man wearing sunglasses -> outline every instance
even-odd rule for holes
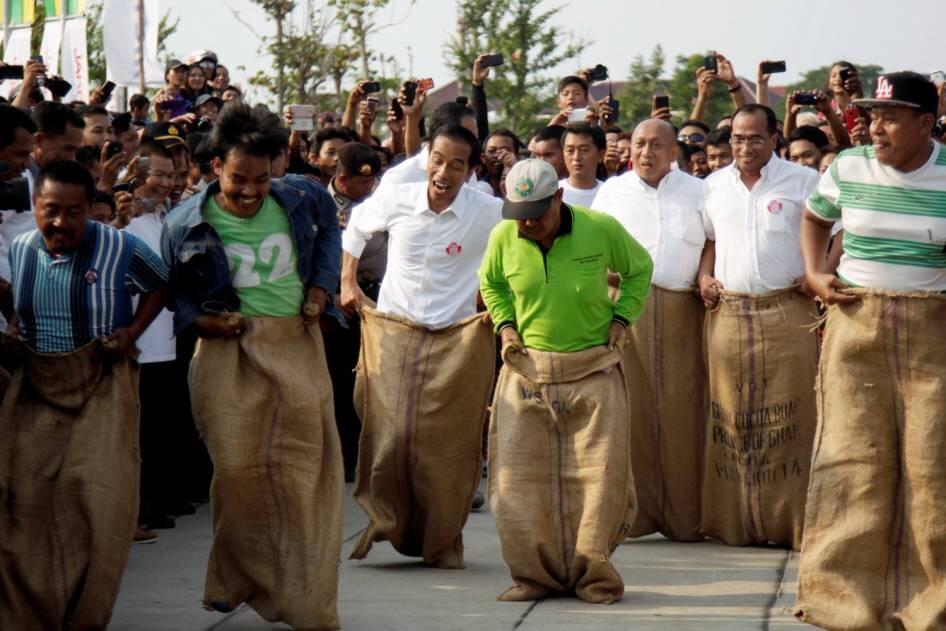
[[[705,148],[707,137],[711,130],[706,124],[700,121],[691,119],[683,122],[679,131],[677,138],[678,141],[691,146],[697,146]]]
[[[816,418],[814,391],[818,344],[812,330],[814,308],[808,295],[799,241],[801,219],[806,199],[819,183],[817,171],[779,159],[776,155],[777,123],[774,112],[764,105],[750,104],[737,109],[730,138],[735,162],[705,179],[703,216],[708,240],[700,263],[699,289],[708,311],[705,330],[710,406],[707,420],[702,523],[703,532],[735,546],[772,543],[798,549],[800,545],[810,458]]]

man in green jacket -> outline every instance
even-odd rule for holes
[[[612,216],[563,203],[555,168],[537,159],[517,163],[507,176],[503,221],[493,229],[480,270],[481,294],[503,342],[503,367],[495,394],[489,441],[489,497],[504,555],[515,585],[500,596],[500,600],[533,600],[552,595],[573,593],[587,602],[610,603],[622,597],[625,584],[609,560],[611,550],[623,539],[636,510],[630,459],[628,394],[622,362],[627,326],[637,320],[645,304],[654,266],[648,254]],[[608,273],[619,278],[620,295],[615,303],[608,295]]]

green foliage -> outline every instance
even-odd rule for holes
[[[697,53],[687,56],[677,56],[676,65],[668,89],[671,99],[671,108],[673,112],[673,123],[677,125],[689,118],[697,97],[696,71],[705,64],[705,57],[713,52]],[[713,83],[712,93],[704,111],[703,119],[712,129],[718,120],[731,114],[736,109],[725,85],[717,81]]]
[[[652,108],[652,99],[654,94],[667,92],[667,82],[661,78],[666,60],[662,48],[658,43],[651,53],[649,59],[645,60],[643,55],[639,54],[635,57],[630,66],[627,85],[617,95],[621,103],[621,114],[617,124],[625,129],[632,129],[635,124],[650,116]]]
[[[832,65],[828,65],[813,69],[805,72],[800,80],[788,86],[786,90],[787,94],[797,90],[823,90],[826,86]],[[873,90],[873,86],[878,76],[883,73],[883,69],[880,65],[869,64],[861,65],[855,64],[866,95],[872,94]]]
[[[564,62],[576,58],[585,47],[583,42],[573,42],[571,37],[551,21],[561,7],[552,7],[542,12],[540,0],[459,0],[457,4],[458,12],[458,32],[445,45],[446,61],[461,82],[469,80],[475,58],[481,53],[502,53],[505,58],[505,65],[493,68],[486,84],[487,96],[500,104],[498,115],[502,124],[524,134],[541,124],[537,116],[554,102],[554,80],[547,72]]]

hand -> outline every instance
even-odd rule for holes
[[[173,100],[173,97],[163,89],[156,93],[152,100],[152,108],[155,120],[161,122],[167,121],[170,117],[170,110],[163,109],[160,104]]]
[[[402,85],[398,100],[404,113],[405,118],[417,119],[422,115],[426,98],[426,91],[418,87],[415,93],[414,102],[411,106],[406,103],[405,91],[405,87]]]
[[[33,60],[29,60],[24,65],[24,74],[22,91],[28,93],[34,90],[37,86],[37,82],[40,77],[45,77],[47,69],[44,64]]]
[[[103,346],[108,354],[117,358],[131,358],[135,356],[137,352],[135,345],[135,337],[130,329],[126,327],[114,330],[112,334],[103,339]]]
[[[656,108],[652,106],[651,118],[660,119],[670,122],[672,116],[670,107]]]
[[[354,87],[349,95],[348,102],[349,106],[353,107],[361,103],[366,98],[367,94],[364,90],[364,85],[370,82],[368,79],[361,81]]]
[[[513,351],[523,354],[523,355],[528,354],[516,329],[511,326],[507,326],[500,331],[501,343],[501,348],[504,354],[507,347]]]
[[[284,107],[283,114],[284,119],[288,127],[292,127],[294,121],[294,117],[292,109],[288,105]],[[295,131],[292,133],[296,133]]]
[[[832,110],[830,100],[827,94],[819,90],[816,90],[812,92],[816,97],[815,109],[820,112],[825,114]]]
[[[386,124],[393,136],[403,135],[404,127],[403,119],[398,119],[395,111],[389,107],[386,116]]]
[[[733,88],[737,85],[739,85],[739,80],[736,76],[732,64],[723,54],[716,52],[718,70],[716,74],[719,80],[725,83],[731,88]]]
[[[838,290],[846,288],[844,284],[837,277],[832,274],[822,273],[816,274],[808,274],[806,278],[810,291],[828,305],[839,304],[849,304],[857,301],[861,299],[859,295],[842,294]]]
[[[104,144],[101,153],[102,175],[98,183],[98,189],[106,192],[111,191],[117,181],[119,173],[124,163],[126,155],[123,151],[118,153],[111,157],[107,157],[107,151],[113,141],[109,141]]]
[[[803,92],[799,91],[794,91],[786,96],[786,114],[791,117],[795,116],[803,110],[802,105],[795,105],[795,97],[799,94]]]
[[[604,161],[604,165],[608,173],[615,173],[620,167],[621,162],[620,157],[620,151],[616,144],[607,145]]]
[[[92,90],[89,99],[89,105],[98,105],[105,106],[107,102],[105,98],[105,94],[100,86]]]
[[[488,67],[484,68],[481,65],[482,59],[489,54],[481,54],[476,59],[473,66],[471,82],[473,86],[481,86],[489,76],[491,68]]]
[[[556,125],[561,126],[568,126],[569,117],[574,108],[568,107],[562,110],[551,119],[548,124],[550,126]]]
[[[699,281],[699,292],[706,308],[714,308],[717,304],[720,296],[720,292],[725,288],[721,282],[709,275],[703,275]]]
[[[797,293],[798,293],[809,298],[814,298],[815,295],[810,286],[805,276],[801,276],[803,277],[798,278],[793,281],[798,286],[796,289]]]
[[[711,95],[713,82],[717,80],[716,74],[701,67],[696,70],[697,82],[698,98],[707,99]]]
[[[322,313],[326,311],[327,293],[323,288],[317,287],[312,287],[307,290],[307,298],[303,308],[303,319],[306,325],[317,324]]]
[[[375,106],[370,105],[368,101],[364,101],[359,104],[359,120],[362,126],[362,127],[370,129],[373,125],[377,117],[377,110]]]
[[[858,74],[855,70],[855,73],[843,83],[843,90],[849,95],[854,98],[859,98],[863,96],[863,88]]]
[[[220,338],[229,339],[239,336],[244,331],[244,323],[243,316],[239,313],[224,312],[219,314],[205,314],[198,317],[195,322],[195,329],[200,337],[209,338]]]
[[[587,103],[586,110],[586,116],[585,121],[590,125],[594,126],[598,124],[599,116],[598,112],[597,105],[593,99],[589,98]]]
[[[183,126],[190,125],[197,121],[198,118],[196,113],[189,112],[170,119],[170,122],[179,125]]]
[[[611,323],[609,330],[609,338],[608,347],[610,351],[616,351],[623,352],[627,342],[627,333],[626,326],[619,322],[615,321]]]
[[[869,125],[864,118],[859,116],[857,124],[849,131],[850,139],[854,146],[872,145],[869,130]]]
[[[770,78],[770,74],[764,73],[762,69],[763,65],[770,62],[771,60],[765,59],[759,62],[757,72],[757,83],[762,84],[767,84]]]
[[[356,313],[360,314],[363,310],[368,299],[358,284],[354,282],[342,283],[341,292],[341,309],[344,315],[349,318],[353,317]]]
[[[599,114],[599,119],[603,129],[607,129],[616,123],[616,121],[611,119],[613,113],[610,104],[610,97],[605,97],[598,102]]]
[[[135,198],[131,192],[121,191],[115,194],[116,212],[116,217],[113,222],[113,226],[120,229],[125,228],[135,216]]]

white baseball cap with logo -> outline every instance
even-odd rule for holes
[[[528,159],[516,163],[510,170],[506,178],[506,197],[502,211],[502,218],[510,220],[538,219],[545,215],[551,205],[552,199],[559,189],[559,181],[555,168],[547,162],[537,159]]]

